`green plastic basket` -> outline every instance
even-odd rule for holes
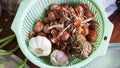
[[[93,44],[96,48],[94,52],[86,59],[85,60],[81,60],[73,56],[70,60],[70,63],[66,66],[63,67],[75,68],[79,68],[85,65],[95,58],[99,56],[105,55],[111,35],[113,29],[113,25],[112,24],[108,19],[106,16],[105,12],[102,8],[100,3],[97,2],[97,0],[23,0],[21,3],[19,8],[12,25],[11,28],[14,32],[16,34],[18,43],[19,43],[20,48],[25,56],[33,63],[38,66],[44,68],[51,68],[56,67],[51,64],[49,59],[45,57],[38,57],[31,53],[28,48],[28,42],[29,38],[28,37],[30,29],[33,28],[33,27],[35,23],[38,19],[41,20],[43,19],[45,10],[46,9],[52,4],[55,3],[61,4],[66,3],[68,3],[72,5],[77,5],[81,3],[87,3],[89,5],[90,9],[94,14],[96,13],[95,17],[97,22],[99,23],[98,33],[99,37],[96,43],[93,43]],[[107,38],[107,40],[104,40],[105,35]]]

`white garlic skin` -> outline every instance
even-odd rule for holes
[[[36,55],[37,56],[48,56],[51,52],[52,44],[51,43],[46,37],[42,36],[38,36],[31,38],[29,41],[29,47],[30,51]],[[38,53],[34,50],[36,49],[41,49],[43,51],[40,53]]]
[[[66,66],[69,62],[67,55],[62,51],[58,50],[54,50],[51,54],[50,56],[50,60],[53,65],[58,66]]]

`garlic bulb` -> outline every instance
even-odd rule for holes
[[[51,49],[52,45],[51,43],[46,37],[42,36],[38,36],[31,38],[29,41],[29,48],[31,52],[38,56],[47,56],[51,53]]]
[[[53,65],[58,66],[64,66],[68,64],[69,62],[67,55],[62,51],[58,50],[54,50],[51,54],[50,56],[50,60]]]

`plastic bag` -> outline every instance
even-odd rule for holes
[[[3,9],[7,11],[10,15],[15,15],[16,12],[21,1],[22,0],[1,0],[1,4]]]

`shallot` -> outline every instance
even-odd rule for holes
[[[54,21],[56,18],[54,12],[51,11],[48,15],[48,19],[51,21]]]
[[[97,41],[98,35],[97,31],[90,30],[88,36],[87,34],[87,39],[88,41],[93,43]]]
[[[44,24],[38,20],[34,27],[34,31],[37,33],[41,32],[44,26]]]
[[[35,32],[31,30],[29,34],[29,38],[31,38],[35,36],[37,34]]]

